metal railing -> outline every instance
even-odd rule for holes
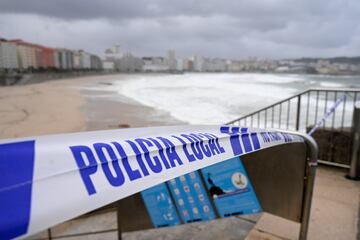
[[[321,118],[332,106],[338,98],[345,94],[346,97],[342,104],[337,108],[332,116],[324,123],[322,127],[325,128],[337,129],[341,131],[347,131],[352,125],[353,110],[358,94],[360,97],[360,89],[331,89],[317,88],[315,89],[309,89],[263,108],[234,120],[227,123],[229,125],[237,125],[261,128],[276,128],[286,130],[294,130],[303,132],[307,132],[308,128],[315,125]]]
[[[360,89],[331,89],[317,88],[304,91],[239,118],[227,123],[229,125],[235,125],[258,128],[276,128],[284,130],[299,131],[307,134],[313,126],[314,127],[330,109],[334,108],[336,102],[342,99],[342,101],[333,111],[326,121],[323,121],[313,136],[318,143],[319,147],[319,156],[318,154],[319,163],[328,164],[340,167],[349,168],[351,164],[351,155],[353,155],[351,147],[353,139],[351,131],[353,127],[354,106],[360,93]]]

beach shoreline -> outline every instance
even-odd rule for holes
[[[104,90],[101,88],[105,85],[109,89],[117,82],[135,78],[142,76],[137,74],[125,75],[120,74],[99,79],[95,82],[91,82],[90,84],[80,86],[80,92],[86,99],[86,103],[81,107],[81,111],[85,113],[87,130],[97,130],[112,129],[116,128],[161,126],[178,125],[184,125],[185,123],[173,118],[169,113],[144,105],[123,95],[115,90]]]

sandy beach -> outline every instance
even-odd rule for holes
[[[116,128],[127,127],[141,127],[159,125],[179,124],[180,122],[173,119],[165,113],[162,113],[151,108],[143,106],[129,99],[119,96],[114,100],[115,93],[107,92],[92,91],[86,89],[97,84],[111,84],[111,80],[129,77],[129,75],[108,75],[104,76],[95,76],[52,81],[48,81],[43,83],[19,86],[4,87],[0,88],[0,139],[33,136],[51,134]]]
[[[41,135],[53,133],[72,132],[85,130],[85,115],[78,110],[85,103],[85,99],[76,91],[68,87],[72,82],[68,81],[52,81],[44,83],[24,86],[4,87],[0,88],[0,134],[1,138],[6,138],[25,137],[35,135]]]

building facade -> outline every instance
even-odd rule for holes
[[[194,56],[193,59],[193,71],[197,72],[201,72],[204,71],[204,58],[200,56]]]
[[[91,54],[90,57],[90,61],[91,69],[94,70],[101,70],[102,68],[102,62],[100,58],[98,56]]]
[[[146,72],[165,72],[169,71],[169,67],[164,58],[162,57],[144,57],[142,58],[143,62],[143,71]]]
[[[44,54],[44,64],[46,68],[53,68],[55,67],[54,58],[54,50],[53,48],[45,47],[43,48]]]
[[[168,65],[169,71],[175,71],[177,68],[177,62],[175,54],[175,51],[173,50],[168,50],[166,54],[165,60],[167,65]]]
[[[73,69],[77,70],[81,70],[82,69],[81,62],[80,57],[81,59],[81,55],[79,51],[73,51]]]
[[[102,62],[102,66],[104,70],[110,72],[115,71],[115,65],[114,61],[103,60]]]
[[[17,49],[16,44],[8,41],[4,39],[0,39],[0,69],[9,69],[7,70],[14,69],[18,69],[19,67],[17,55]]]
[[[143,66],[143,62],[142,59],[139,58],[134,56],[130,53],[127,53],[123,55],[123,56],[119,61],[118,67],[120,72],[138,72],[142,71]]]
[[[105,50],[104,54],[105,60],[111,60],[113,61],[121,59],[124,55],[121,50],[120,46],[118,45],[116,45],[111,48]]]
[[[88,53],[82,50],[79,51],[80,55],[80,61],[81,69],[87,70],[85,69],[91,69],[91,55]]]
[[[73,51],[67,49],[57,48],[54,52],[54,64],[57,69],[62,70],[72,70],[74,67],[73,58]]]
[[[12,40],[10,41],[16,44],[19,69],[24,70],[37,69],[38,65],[37,64],[37,51],[33,44],[25,42],[21,40]]]

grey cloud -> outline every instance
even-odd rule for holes
[[[292,16],[308,14],[323,14],[327,12],[329,8],[335,6],[335,10],[340,6],[345,6],[347,1],[332,0],[331,2],[325,0],[309,1],[267,0],[254,0],[250,1],[246,0],[229,0],[225,1],[211,0],[202,1],[194,0],[184,0],[180,1],[170,0],[139,0],[135,1],[113,0],[94,0],[90,1],[86,0],[61,0],[57,1],[37,0],[26,1],[20,0],[4,0],[0,2],[0,12],[7,13],[25,13],[34,14],[65,19],[86,19],[101,18],[116,19],[139,18],[160,17],[184,15],[193,16],[226,15],[234,16],[240,18],[242,17],[263,18],[282,16]]]
[[[132,1],[110,0],[63,0],[59,1],[43,0],[1,0],[0,5],[0,32],[4,37],[13,38],[18,37],[52,46],[62,46],[70,48],[82,48],[98,53],[102,53],[104,49],[114,44],[121,44],[123,48],[133,52],[138,55],[162,55],[167,48],[175,48],[180,55],[202,54],[206,56],[240,58],[248,56],[271,57],[279,58],[284,57],[319,56],[338,55],[359,55],[360,37],[359,17],[360,7],[360,0],[308,0],[304,1],[274,0],[229,0],[225,1],[211,0],[204,1],[186,0],[181,1],[169,0],[144,0]]]

